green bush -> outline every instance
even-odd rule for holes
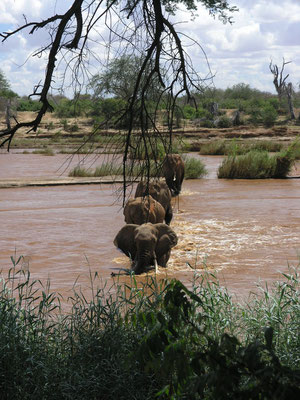
[[[220,128],[228,128],[232,126],[232,122],[230,118],[225,115],[224,115],[220,117],[219,118],[217,122],[217,127]]]
[[[213,140],[207,143],[201,144],[197,144],[200,148],[199,153],[203,155],[239,155],[244,154],[252,150],[261,151],[274,152],[278,152],[282,150],[283,145],[279,142],[271,140],[251,140],[241,141],[238,139],[227,140],[223,140],[217,139],[218,140]],[[296,147],[293,149],[296,151]]]
[[[201,120],[200,125],[201,127],[212,128],[215,126],[213,121],[208,119],[206,119],[202,121]]]
[[[14,266],[0,282],[0,397],[5,400],[64,399],[84,400],[89,399],[124,400],[133,399],[148,400],[156,398],[167,399],[215,400],[244,399],[295,399],[300,397],[299,381],[300,375],[300,340],[299,333],[300,315],[299,276],[296,268],[283,276],[284,280],[269,288],[260,287],[261,295],[252,295],[246,304],[239,304],[219,283],[213,274],[196,274],[190,291],[178,280],[162,281],[150,276],[139,283],[132,274],[126,284],[103,285],[103,280],[97,273],[91,276],[91,293],[85,294],[75,288],[67,300],[50,290],[49,281],[43,287],[39,281],[32,280],[29,273],[17,269],[23,258],[11,257]],[[60,304],[64,299],[67,303],[64,310]]]
[[[41,107],[41,103],[39,101],[35,101],[29,98],[22,98],[18,100],[17,111],[30,111],[34,112],[39,111]]]
[[[105,176],[109,176],[122,175],[122,166],[117,166],[112,163],[104,163],[100,166],[97,166],[94,171],[92,176],[97,177]]]
[[[79,165],[78,165],[71,170],[68,175],[70,177],[89,177],[93,176],[93,172],[89,169],[87,169]]]
[[[208,143],[202,144],[200,149],[199,153],[203,155],[222,155],[226,154],[226,144],[225,140],[215,140]]]
[[[218,170],[218,178],[237,179],[255,179],[278,178],[285,178],[288,174],[294,162],[294,158],[290,149],[285,151],[271,156],[267,152],[263,151],[252,150],[243,155],[232,155],[225,158]]]
[[[183,118],[188,119],[194,119],[196,116],[196,109],[190,105],[188,104],[184,106],[182,111],[183,113]]]
[[[185,179],[196,179],[204,177],[208,173],[205,166],[201,160],[191,157],[184,157],[185,169]]]
[[[261,111],[261,115],[262,121],[265,127],[270,127],[274,126],[275,123],[278,115],[277,112],[274,107],[270,105],[265,105]]]

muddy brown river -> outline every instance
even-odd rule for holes
[[[206,270],[217,272],[222,284],[226,286],[232,294],[243,297],[256,288],[258,282],[270,284],[288,270],[288,265],[295,266],[299,263],[300,241],[300,179],[270,180],[218,180],[215,173],[223,157],[201,157],[210,172],[205,179],[184,181],[181,195],[174,202],[174,217],[171,223],[179,238],[178,245],[173,249],[167,269],[160,268],[158,273],[162,278],[166,275],[180,279],[189,286],[195,273],[202,273]],[[113,239],[124,223],[121,202],[116,193],[118,185],[73,185],[71,186],[31,187],[0,189],[0,267],[5,274],[12,265],[10,259],[15,253],[24,257],[21,262],[22,268],[30,270],[32,277],[45,282],[50,277],[51,288],[66,297],[71,294],[75,279],[84,291],[89,291],[89,271],[98,273],[103,281],[112,282],[111,273],[123,267],[129,268],[128,259],[113,246]],[[52,177],[67,173],[81,158],[77,157],[66,164],[67,156],[59,155],[52,157],[30,154],[0,153],[0,178],[41,177]],[[124,275],[119,280],[129,280]],[[140,276],[138,280],[144,280],[146,276]],[[90,160],[96,166],[99,162]]]

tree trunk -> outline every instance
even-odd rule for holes
[[[11,117],[11,99],[7,99],[6,103],[5,114],[7,129],[9,130],[11,129],[11,125],[10,121]]]
[[[294,111],[293,103],[293,99],[292,97],[293,91],[292,84],[291,82],[286,85],[286,92],[287,96],[288,104],[290,115],[292,120],[296,119]]]

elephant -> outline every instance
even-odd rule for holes
[[[143,197],[149,194],[154,199],[160,203],[163,207],[165,211],[165,223],[169,226],[173,216],[171,201],[172,197],[171,192],[166,183],[158,180],[153,180],[155,181],[150,181],[148,187],[147,191],[147,181],[140,181],[136,188],[135,197]]]
[[[184,177],[184,162],[179,154],[168,154],[165,158],[163,163],[162,172],[168,186],[171,192],[174,197],[180,193],[182,184]]]
[[[140,225],[147,222],[156,223],[162,223],[165,218],[165,211],[162,205],[157,201],[150,195],[143,197],[130,198],[125,205],[123,213],[125,217],[125,222],[128,224],[135,224]]]
[[[157,266],[166,267],[170,256],[171,250],[177,243],[178,239],[176,233],[167,225],[163,223],[151,224],[153,223],[146,223],[141,225],[129,224],[123,226],[116,236],[113,243],[118,248],[127,256],[131,258],[132,263],[131,267],[135,274],[139,274],[152,269],[151,266],[154,266],[157,272]]]

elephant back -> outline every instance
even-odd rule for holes
[[[171,203],[171,198],[172,198],[170,190],[165,182],[161,181],[153,181],[149,182],[148,189],[148,193],[147,192],[147,182],[145,181],[140,181],[136,188],[135,197],[143,197],[145,196],[149,193],[152,197],[162,205],[165,210],[166,210],[170,207]]]
[[[155,223],[160,223],[164,221],[165,217],[165,211],[162,205],[150,196],[146,196],[144,197],[137,197],[133,199],[129,199],[125,206],[123,211],[125,218],[125,222],[128,224],[135,224],[140,225],[148,222]]]

